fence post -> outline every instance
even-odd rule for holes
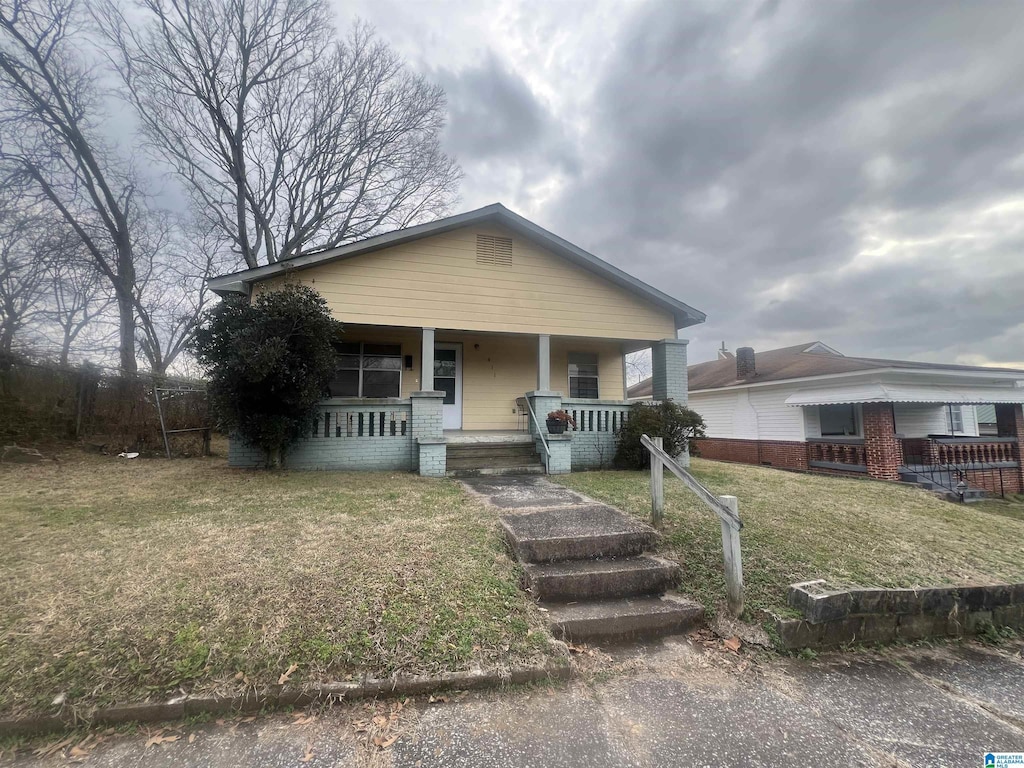
[[[742,614],[744,605],[741,550],[740,545],[739,532],[730,521],[722,519],[721,525],[728,607],[731,613],[737,617]],[[738,498],[730,495],[719,496],[720,501],[728,507],[738,516]]]
[[[651,476],[650,485],[652,505],[651,510],[651,519],[653,527],[661,527],[664,508],[664,466],[660,457],[653,452],[649,452],[651,464]],[[653,437],[652,441],[659,450],[663,449],[663,437]]]

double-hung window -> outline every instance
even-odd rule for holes
[[[571,398],[599,398],[598,357],[596,353],[575,353],[569,352],[568,359],[569,394]]]
[[[399,397],[401,390],[402,352],[401,345],[379,344],[356,342],[345,342],[334,345],[338,353],[336,370],[329,386],[331,397]]]

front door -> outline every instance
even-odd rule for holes
[[[433,390],[445,392],[442,423],[443,429],[462,429],[462,345],[453,343],[445,344],[435,344],[434,357],[434,373]]]

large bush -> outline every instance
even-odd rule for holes
[[[209,405],[219,427],[265,452],[268,466],[280,466],[288,448],[309,432],[316,414],[316,406],[323,397],[335,368],[335,353],[332,345],[343,325],[331,317],[325,301],[316,291],[304,286],[290,284],[278,289],[263,293],[251,302],[246,296],[230,295],[209,312],[197,333],[195,347],[199,362],[206,368],[209,376]]]
[[[687,447],[691,439],[704,437],[704,422],[700,415],[688,408],[669,401],[655,403],[637,403],[631,407],[626,425],[620,430],[614,466],[624,469],[641,469],[649,466],[649,454],[640,442],[640,436],[645,433],[650,437],[664,437],[664,450],[671,456],[679,456]]]

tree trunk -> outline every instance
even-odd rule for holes
[[[267,469],[280,469],[283,465],[283,451],[279,446],[268,451],[267,456]]]
[[[117,300],[119,319],[119,344],[120,366],[124,374],[134,375],[137,371],[136,350],[136,310],[134,297],[136,274],[133,258],[132,242],[128,233],[127,216],[123,216],[117,243],[117,278],[118,284],[114,286]]]
[[[134,375],[137,371],[137,363],[135,355],[135,318],[134,305],[130,297],[124,294],[123,290],[117,290],[117,301],[119,320],[119,364],[123,373]]]

